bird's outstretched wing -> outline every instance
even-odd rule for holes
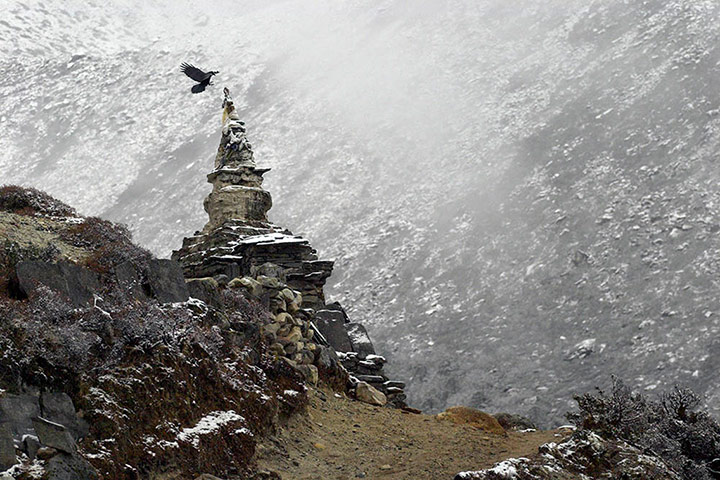
[[[190,64],[186,63],[181,63],[181,71],[189,77],[194,80],[198,82],[202,82],[207,78],[207,74],[198,68]]]

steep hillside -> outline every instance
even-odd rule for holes
[[[89,480],[106,479],[247,480],[384,478],[389,479],[520,479],[624,478],[630,480],[711,480],[716,477],[720,427],[710,415],[698,409],[699,397],[680,387],[656,400],[636,393],[617,380],[610,392],[575,397],[579,410],[569,416],[575,426],[539,432],[529,419],[510,414],[491,415],[469,407],[453,407],[438,415],[427,415],[404,404],[403,384],[381,376],[385,358],[374,354],[370,340],[357,335],[358,324],[344,324],[342,307],[322,304],[322,284],[303,284],[304,275],[293,275],[293,263],[262,264],[254,277],[184,277],[182,268],[201,264],[158,259],[132,243],[127,228],[95,217],[81,217],[74,209],[37,190],[4,185],[0,191],[0,479]],[[235,255],[205,256],[208,267],[224,257],[247,263],[271,253],[288,262],[310,247],[305,240],[287,233],[264,234],[253,231],[254,246]],[[199,245],[224,245],[221,235],[252,227],[252,220],[233,218],[207,231]],[[339,336],[337,323],[328,331],[315,325],[338,318],[351,348],[335,351],[320,331]],[[290,288],[289,283],[307,287],[306,294]],[[578,356],[592,350],[587,344]]]
[[[203,225],[203,215],[196,207],[207,190],[201,179],[215,145],[220,88],[194,97],[177,69],[184,60],[221,71],[216,83],[232,87],[260,160],[275,168],[266,182],[275,200],[274,220],[308,237],[324,256],[338,259],[329,295],[349,306],[353,317],[366,323],[395,376],[407,381],[410,404],[436,411],[457,403],[498,411],[514,408],[547,425],[559,423],[571,392],[607,382],[613,372],[643,389],[653,390],[678,381],[707,395],[710,408],[718,404],[714,379],[718,306],[714,295],[717,273],[717,171],[714,160],[718,147],[718,7],[715,2],[689,0],[516,2],[353,0],[333,3],[290,1],[178,5],[168,2],[45,2],[14,0],[2,4],[0,64],[6,75],[0,87],[0,179],[38,186],[77,206],[81,212],[129,223],[140,243],[163,256],[179,246],[182,235]]]

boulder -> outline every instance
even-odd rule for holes
[[[282,267],[273,263],[267,262],[261,265],[257,266],[252,266],[250,269],[250,274],[256,277],[260,276],[264,276],[278,279],[282,283],[286,283],[286,270]]]
[[[303,299],[302,294],[299,292],[293,292],[295,293],[295,297],[294,298],[291,302],[287,302],[287,309],[292,313],[294,313],[300,311],[302,305]]]
[[[500,424],[496,418],[491,415],[476,409],[468,407],[452,407],[437,415],[437,418],[441,420],[447,420],[457,424],[469,425],[490,433],[501,435],[507,435],[506,431]]]
[[[269,289],[278,290],[285,288],[285,284],[276,278],[263,275],[259,275],[256,280],[264,287]]]
[[[28,457],[31,461],[34,460],[41,445],[38,438],[34,435],[24,435],[22,439],[22,450]]]
[[[306,365],[312,365],[314,361],[314,354],[307,348],[303,348],[300,352],[302,356],[300,363]],[[312,367],[315,368],[317,367]]]
[[[318,370],[314,365],[297,365],[295,368],[298,372],[302,374],[306,382],[312,385],[317,385],[319,377]]]
[[[46,461],[59,454],[57,449],[50,447],[45,447],[41,446],[36,453],[36,457],[41,460]]]
[[[0,471],[6,470],[8,469],[17,463],[17,459],[11,430],[9,424],[0,424]]]
[[[4,394],[0,399],[0,424],[6,424],[15,438],[19,440],[24,435],[33,433],[32,417],[40,416],[39,397],[29,393],[23,394]]]
[[[361,381],[372,384],[383,384],[386,380],[386,378],[382,376],[376,375],[356,375],[356,378]]]
[[[147,281],[152,296],[161,303],[168,303],[183,302],[187,301],[190,295],[186,284],[181,265],[177,262],[173,260],[163,259],[153,259],[148,262]]]
[[[334,349],[324,346],[318,347],[318,351],[315,362],[318,367],[331,370],[334,370],[338,368],[340,361]]]
[[[322,336],[326,339],[329,345],[339,352],[347,352],[352,351],[352,345],[345,326],[344,318],[340,312],[328,310],[320,310],[315,314],[314,322]]]
[[[358,353],[360,358],[364,358],[370,355],[375,355],[376,352],[364,326],[358,323],[349,323],[347,326],[347,331],[351,345],[353,351]]]
[[[148,297],[143,285],[142,279],[137,266],[128,260],[115,267],[114,273],[117,282],[121,289],[127,293],[131,297],[141,301],[146,300]]]
[[[294,319],[293,319],[292,315],[289,314],[285,312],[279,312],[275,317],[275,322],[280,325],[287,324],[295,325]]]
[[[255,297],[260,297],[263,292],[263,288],[261,284],[253,278],[249,277],[240,277],[232,280],[227,284],[228,288],[245,288],[249,294]]]
[[[343,318],[345,323],[349,323],[350,321],[348,316],[346,312],[339,302],[334,302],[324,305],[323,309],[328,310],[340,312]]]
[[[276,335],[282,325],[279,323],[270,323],[262,326],[262,328],[264,332],[269,333]]]
[[[287,335],[281,339],[284,340],[288,342],[296,342],[301,341],[303,337],[302,334],[301,328],[296,326],[291,329],[291,330]]]
[[[16,276],[19,290],[25,295],[31,295],[36,292],[39,286],[44,286],[66,298],[75,306],[84,306],[93,300],[95,292],[99,291],[100,287],[98,276],[89,270],[66,261],[54,263],[38,261],[21,261],[16,266]]]
[[[285,353],[284,346],[279,343],[273,343],[269,348],[270,352],[278,356],[283,356]]]
[[[218,308],[222,307],[222,300],[220,294],[218,281],[211,277],[187,279],[186,284],[190,297],[198,299],[213,307]]]
[[[50,480],[97,480],[99,477],[98,472],[89,463],[79,456],[64,453],[60,453],[49,459],[45,468],[46,474],[43,478]]]
[[[381,392],[369,384],[362,381],[358,381],[356,389],[356,395],[357,399],[363,402],[373,405],[379,406],[383,406],[387,403],[387,399],[385,395]]]
[[[89,426],[86,421],[78,417],[71,398],[65,393],[61,392],[43,392],[40,397],[41,417],[50,421],[65,426],[76,440],[87,436],[89,431]]]
[[[77,449],[75,442],[67,428],[60,424],[52,422],[41,417],[35,417],[32,420],[35,431],[42,445],[54,448],[62,452],[75,455]]]
[[[519,415],[507,413],[499,413],[494,415],[496,419],[505,430],[520,430],[537,429],[537,427],[529,418]]]

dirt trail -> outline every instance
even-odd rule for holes
[[[510,458],[532,455],[544,443],[559,440],[565,436],[556,430],[527,433],[509,433],[507,437],[490,434],[472,427],[437,420],[434,416],[405,413],[398,410],[375,407],[326,391],[311,390],[308,415],[296,415],[276,436],[263,440],[257,451],[259,468],[279,472],[284,480],[349,480],[359,478],[390,480],[451,480],[457,472],[490,467],[495,463]]]

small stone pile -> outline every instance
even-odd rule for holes
[[[386,361],[384,357],[377,355],[374,346],[362,324],[350,322],[348,315],[339,303],[332,303],[317,311],[313,319],[319,331],[332,347],[336,350],[342,364],[351,376],[352,387],[359,399],[380,405],[388,404],[398,408],[406,408],[406,396],[404,392],[405,385],[403,382],[390,380],[385,374],[383,370]]]

